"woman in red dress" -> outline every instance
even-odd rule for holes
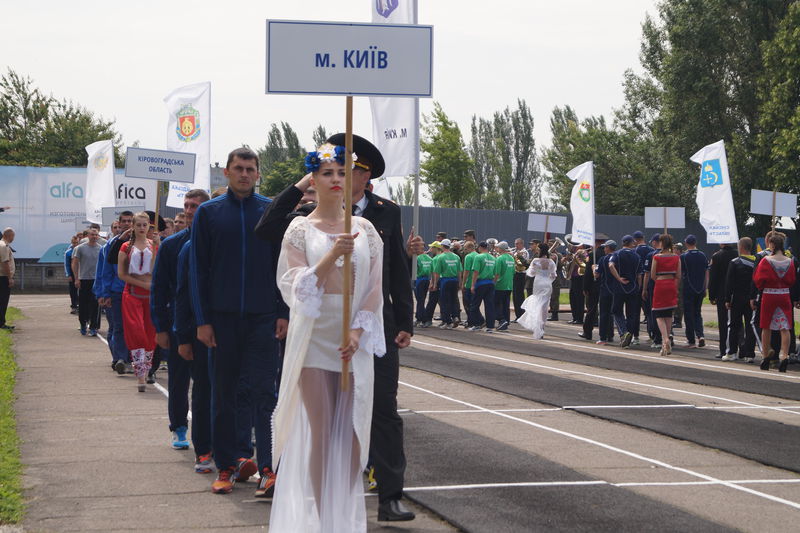
[[[137,378],[139,392],[145,392],[146,378],[152,366],[154,352],[156,345],[156,332],[150,317],[150,290],[153,266],[160,241],[147,212],[136,213],[133,219],[133,233],[130,240],[122,245],[119,252],[119,278],[126,283],[122,300],[123,331],[126,344],[130,352],[135,374]]]
[[[681,276],[681,268],[679,256],[674,253],[672,235],[664,234],[659,238],[662,245],[660,253],[653,256],[650,275],[655,282],[652,300],[652,310],[657,322],[662,338],[662,344],[661,355],[670,355],[672,346],[671,335],[673,311],[678,307],[678,288],[677,281]]]
[[[774,350],[770,348],[772,331],[780,331],[781,341],[781,347],[779,371],[786,373],[791,332],[793,327],[792,318],[792,304],[790,296],[790,287],[794,284],[796,279],[792,259],[784,255],[785,238],[782,234],[774,233],[768,238],[768,246],[771,254],[764,257],[759,263],[754,274],[754,282],[757,288],[762,291],[759,325],[762,329],[762,362],[760,366],[761,370],[769,370],[770,361],[775,357]]]

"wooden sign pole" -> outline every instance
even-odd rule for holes
[[[155,233],[159,233],[159,214],[160,208],[161,188],[162,182],[157,180],[156,195],[156,204],[154,212],[155,212],[154,219]]]
[[[344,232],[350,235],[351,231],[352,202],[353,136],[352,130],[353,104],[353,96],[346,96],[346,103],[345,164],[344,211]],[[342,295],[343,299],[342,316],[342,348],[348,344],[351,324],[351,315],[352,269],[351,254],[344,254]],[[349,361],[342,360],[341,389],[346,392],[349,388]]]
[[[663,208],[664,226],[664,234],[667,234],[668,225],[667,220],[667,208],[665,207]]]
[[[549,216],[550,215],[546,215],[545,222],[544,234],[543,241],[545,245],[547,245],[548,239]]]

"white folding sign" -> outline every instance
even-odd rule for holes
[[[266,93],[426,97],[432,97],[433,27],[426,25],[402,25],[272,20],[267,20],[267,40]]]

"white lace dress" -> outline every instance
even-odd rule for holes
[[[525,312],[518,320],[519,324],[532,331],[534,339],[541,339],[544,334],[544,328],[547,318],[549,303],[552,292],[553,281],[556,277],[556,265],[550,258],[537,258],[532,260],[525,275],[534,278],[531,295],[524,300],[521,307]]]
[[[336,236],[319,230],[305,216],[293,219],[284,237],[277,273],[277,280],[284,299],[290,307],[290,320],[278,402],[273,417],[273,460],[278,474],[269,523],[269,531],[310,533],[366,531],[366,515],[362,476],[368,457],[373,396],[373,354],[381,356],[386,352],[383,328],[382,259],[382,240],[370,222],[360,217],[353,217],[353,233],[359,232],[352,257],[354,274],[351,328],[363,328],[360,344],[349,365],[352,373],[350,391],[340,391],[341,359],[338,351],[342,338],[342,257],[321,284],[315,272],[317,264],[331,248]]]

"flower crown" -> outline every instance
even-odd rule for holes
[[[317,151],[309,152],[305,159],[305,167],[308,172],[313,172],[319,169],[322,162],[336,162],[343,165],[345,164],[345,147],[326,143],[319,147]],[[357,160],[357,155],[353,152],[352,157],[354,165]]]

